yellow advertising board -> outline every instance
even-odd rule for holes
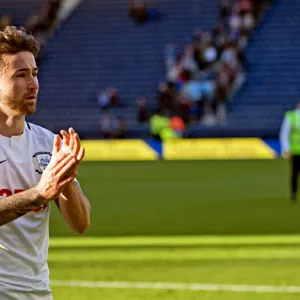
[[[260,139],[256,138],[226,138],[222,139],[192,139],[172,140],[168,141],[163,144],[163,156],[165,160],[184,160],[219,159],[273,159],[276,157],[276,153]]]
[[[157,160],[157,153],[142,140],[113,140],[109,141],[89,140],[82,141],[82,146],[86,148],[86,154],[84,160],[103,161],[108,161],[106,160],[115,161],[127,161],[142,160]]]

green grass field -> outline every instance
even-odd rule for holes
[[[51,274],[53,295],[55,300],[72,299],[108,299],[114,300],[157,299],[187,300],[194,299],[300,299],[300,204],[292,205],[288,200],[288,166],[286,160],[272,161],[233,161],[108,163],[98,162],[86,162],[81,166],[79,179],[83,189],[91,201],[92,209],[92,223],[89,230],[83,235],[71,234],[56,209],[52,208],[50,227],[51,239],[49,254],[49,263]],[[256,286],[273,286],[265,293]],[[182,285],[186,283],[206,284],[200,286]],[[241,285],[246,285],[245,291],[237,292]],[[286,286],[296,286],[293,291]],[[212,284],[231,285],[221,287]],[[165,284],[159,286],[155,283]]]

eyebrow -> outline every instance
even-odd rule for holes
[[[31,69],[27,68],[24,68],[16,70],[16,72],[22,72],[27,71],[31,71]],[[33,71],[38,71],[38,68],[34,68]]]

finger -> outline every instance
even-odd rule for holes
[[[60,137],[57,135],[56,134],[53,142],[53,150],[52,152],[53,156],[56,155],[60,148]]]
[[[77,173],[78,165],[78,163],[77,163],[73,166],[72,166],[64,176],[64,177],[68,177],[70,174]]]
[[[70,142],[69,146],[73,152],[74,142],[74,137],[73,133],[74,133],[76,132],[72,129],[74,128],[69,128],[70,140]]]
[[[74,139],[73,152],[76,158],[79,153],[80,149],[80,142],[79,135],[76,133],[74,133]]]
[[[48,163],[47,169],[50,170],[54,170],[59,164],[60,163],[67,157],[70,156],[68,153],[59,152],[59,153],[53,156],[52,157],[49,164]]]
[[[70,137],[68,133],[66,131],[62,130],[60,132],[63,137],[63,141],[65,145],[69,146],[70,141]]]
[[[77,160],[76,162],[76,158],[69,156],[67,160],[62,161],[60,165],[57,170],[59,171],[56,173],[59,177],[63,177],[67,174],[69,174],[71,169],[76,166]]]
[[[72,174],[65,179],[60,183],[59,183],[57,187],[58,187],[58,189],[62,188],[63,187],[74,180],[76,178],[77,174],[78,173],[74,173]]]
[[[82,147],[79,151],[78,155],[77,156],[77,161],[79,161],[79,162],[84,158],[85,152],[85,148]]]
[[[55,168],[53,168],[55,176],[56,175],[60,175],[58,176],[65,175],[66,171],[69,171],[76,163],[76,159],[70,155],[67,155],[66,157],[57,164]]]

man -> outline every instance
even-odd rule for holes
[[[291,162],[291,189],[290,196],[293,203],[297,201],[296,197],[298,188],[298,177],[300,169],[300,101],[297,101],[296,109],[286,112],[286,113],[282,122],[280,130],[280,135],[281,153],[284,158],[289,158]]]
[[[73,129],[69,129],[69,133],[61,131],[63,137],[62,146],[60,137],[41,127],[25,122],[25,116],[35,113],[39,86],[37,76],[38,71],[35,60],[39,50],[39,45],[31,35],[27,34],[24,30],[13,27],[6,27],[5,31],[0,31],[0,299],[7,300],[15,299],[28,300],[48,300],[52,299],[49,283],[49,272],[47,263],[49,232],[48,227],[50,203],[53,199],[66,222],[72,231],[81,233],[86,230],[90,222],[90,206],[87,199],[80,190],[79,184],[76,180],[77,168],[84,156],[84,148],[80,148],[80,141],[78,135]]]

